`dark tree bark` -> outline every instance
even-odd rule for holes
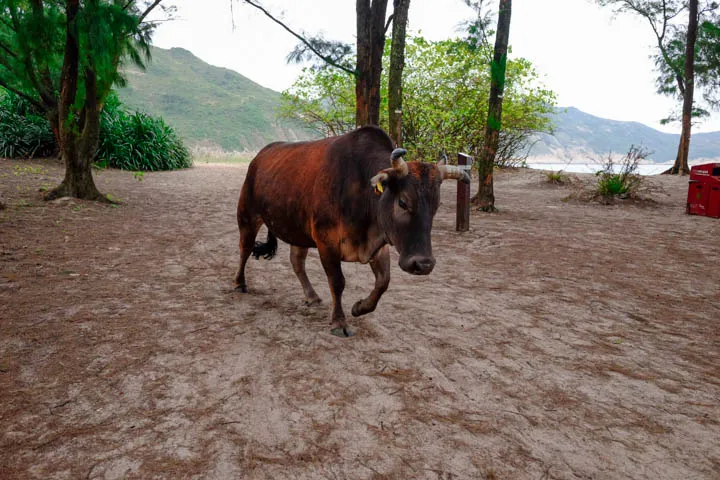
[[[356,126],[379,125],[381,99],[380,90],[382,66],[382,59],[385,37],[385,20],[388,0],[357,0],[356,4],[357,22],[356,112]]]
[[[695,45],[697,40],[698,18],[698,0],[690,0],[688,5],[689,11],[689,16],[687,32],[687,40],[685,54],[684,77],[683,81],[684,87],[683,92],[682,126],[679,146],[676,160],[672,168],[663,173],[685,175],[690,172],[688,161],[692,123],[691,125],[694,97]]]
[[[511,0],[500,0],[498,22],[494,50],[494,55],[491,65],[491,88],[489,100],[488,118],[486,128],[485,139],[478,164],[479,182],[479,191],[473,199],[473,204],[483,211],[495,211],[495,202],[493,180],[493,170],[496,154],[498,149],[502,115],[502,103],[504,88],[511,15]]]
[[[75,116],[73,107],[76,100],[79,76],[79,52],[77,17],[80,7],[79,0],[68,0],[66,4],[66,42],[60,82],[61,89],[59,98],[58,121],[61,154],[66,167],[64,179],[61,184],[46,195],[46,200],[67,196],[91,200],[104,200],[105,198],[98,190],[92,177],[91,164],[97,145],[97,139],[99,132],[99,112],[97,98],[97,78],[94,71],[85,69],[85,103],[82,114],[83,119],[82,126]]]
[[[390,136],[398,147],[402,145],[402,75],[404,67],[406,35],[406,30],[410,0],[394,0],[393,23],[392,39],[388,83],[388,106],[389,132]]]

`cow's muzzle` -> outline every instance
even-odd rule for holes
[[[433,257],[414,255],[400,260],[399,265],[403,271],[416,275],[427,275],[431,273],[436,263]]]

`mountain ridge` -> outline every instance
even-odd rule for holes
[[[276,112],[280,104],[280,93],[260,85],[232,70],[207,64],[186,49],[176,47],[169,49],[152,47],[152,57],[145,70],[132,66],[123,70],[128,79],[127,86],[118,90],[119,99],[130,108],[144,111],[154,116],[161,116],[190,146],[199,145],[238,151],[251,151],[259,149],[268,143],[280,139],[293,141],[309,139],[313,135],[304,126],[294,121],[277,118]]]
[[[655,163],[675,161],[680,135],[662,132],[636,121],[623,121],[606,119],[582,111],[574,107],[557,108],[553,116],[555,127],[553,134],[537,134],[531,139],[534,144],[530,150],[530,157],[552,157],[561,161],[587,158],[592,159],[610,154],[625,154],[632,145],[643,146],[651,151],[647,158]],[[689,160],[720,158],[720,132],[692,133]]]
[[[117,91],[121,101],[131,108],[164,118],[190,146],[201,146],[232,151],[256,151],[272,141],[288,141],[307,140],[318,136],[298,122],[277,118],[281,93],[256,83],[233,70],[208,64],[186,49],[175,47],[167,49],[152,46],[152,58],[145,71],[133,66],[123,69],[129,84]],[[569,161],[596,160],[609,154],[625,154],[631,145],[644,146],[652,152],[647,159],[657,163],[673,161],[676,155],[680,134],[663,133],[639,122],[612,120],[588,114],[574,107],[556,108],[552,118],[555,124],[554,133],[533,135],[530,139],[529,161]],[[720,158],[720,132],[692,134],[689,160]]]

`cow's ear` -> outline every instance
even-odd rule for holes
[[[370,182],[371,186],[376,194],[376,195],[380,195],[384,192],[387,187],[389,180],[390,175],[387,171],[383,171],[373,177]]]

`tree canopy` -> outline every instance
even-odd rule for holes
[[[720,64],[718,60],[718,40],[720,40],[720,23],[717,13],[720,6],[715,0],[596,0],[600,5],[613,7],[617,13],[627,13],[639,16],[648,22],[656,38],[657,46],[655,57],[655,64],[659,74],[657,79],[658,93],[676,97],[682,105],[681,111],[674,111],[660,123],[681,121],[682,128],[675,165],[665,173],[680,174],[689,174],[688,157],[691,137],[692,119],[709,115],[705,108],[698,106],[695,96],[696,87],[700,88],[704,98],[712,109],[718,107]]]
[[[407,41],[403,86],[403,144],[412,149],[419,158],[436,160],[440,152],[464,152],[476,156],[482,147],[484,130],[487,119],[490,76],[487,60],[492,54],[492,46],[473,46],[460,39],[431,42],[419,36],[411,37]],[[528,60],[521,58],[508,60],[503,105],[503,123],[497,164],[504,164],[523,157],[526,153],[529,141],[535,132],[550,131],[552,126],[548,114],[552,112],[556,101],[555,94],[540,83],[538,74]],[[283,93],[282,115],[297,118],[324,135],[335,135],[354,129],[354,84],[352,78],[334,69],[307,67],[292,87]],[[387,78],[383,77],[381,96],[383,105],[387,102]],[[387,125],[387,114],[381,117],[380,125]],[[389,55],[389,43],[385,50],[386,60]]]
[[[50,123],[66,165],[66,175],[63,183],[49,194],[48,198],[67,195],[91,199],[103,199],[94,184],[90,167],[98,146],[100,123],[100,113],[113,85],[125,83],[119,69],[123,62],[129,60],[141,66],[149,54],[149,42],[155,23],[145,21],[147,15],[160,4],[161,0],[26,0],[0,0],[0,49],[4,53],[0,58],[0,86],[24,98],[43,110]]]

